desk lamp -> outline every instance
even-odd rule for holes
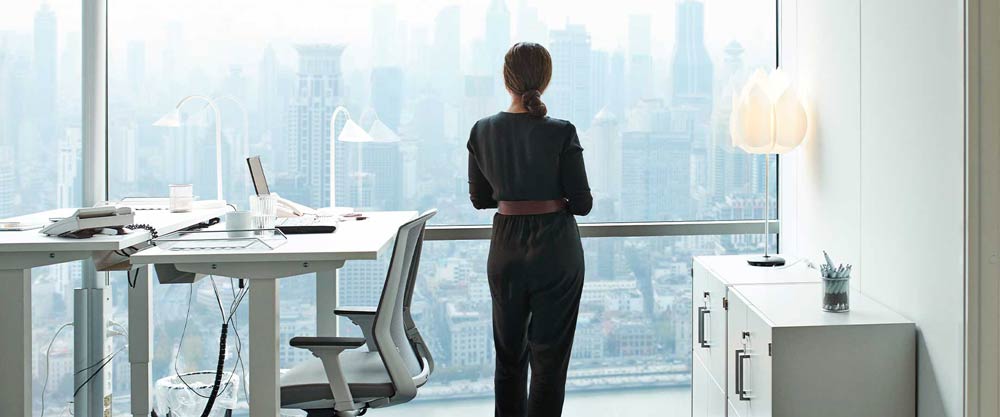
[[[330,130],[331,134],[330,141],[330,207],[336,207],[335,180],[336,173],[335,166],[335,151],[336,141],[361,143],[374,141],[371,135],[352,120],[349,112],[344,106],[338,106],[334,111],[330,119]],[[336,119],[341,112],[346,116],[346,122],[339,135],[336,134]],[[360,152],[359,154],[359,165],[360,163]]]
[[[764,255],[749,258],[748,263],[753,266],[771,267],[785,265],[785,259],[768,253],[769,239],[769,181],[770,155],[786,153],[801,144],[805,137],[809,121],[801,98],[791,86],[791,81],[783,71],[776,69],[768,76],[763,70],[757,70],[751,77],[738,96],[734,95],[732,111],[730,118],[730,129],[732,144],[751,154],[765,154]]]
[[[216,154],[216,171],[217,193],[217,202],[213,202],[207,205],[214,207],[217,205],[221,206],[226,204],[223,196],[222,165],[221,115],[219,110],[214,101],[209,97],[201,95],[192,95],[184,98],[178,102],[174,109],[153,123],[153,126],[164,127],[177,128],[181,126],[181,121],[180,110],[184,104],[192,100],[202,100],[208,103],[214,113]]]

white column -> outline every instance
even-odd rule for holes
[[[277,279],[258,279],[250,281],[250,290],[249,321],[250,325],[249,344],[250,353],[249,364],[250,382],[249,393],[250,417],[274,417],[279,415],[280,400],[279,381],[279,304],[278,283]]]
[[[316,272],[316,319],[317,323],[316,336],[337,336],[338,332],[338,319],[333,312],[337,306],[337,270]]]
[[[151,407],[152,382],[151,377],[152,339],[151,327],[152,311],[151,289],[152,284],[150,267],[141,267],[135,273],[135,286],[128,290],[128,335],[130,371],[131,397],[131,412],[134,417],[146,417],[150,415]]]
[[[0,335],[0,375],[4,375],[4,383],[0,388],[0,408],[5,416],[15,416],[30,417],[32,413],[31,336],[31,315],[30,268],[21,270],[0,270],[0,283],[3,289],[0,294]]]

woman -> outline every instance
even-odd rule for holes
[[[593,205],[585,170],[581,146],[574,126],[567,121],[546,117],[547,109],[541,98],[552,76],[551,55],[536,43],[517,43],[506,53],[504,67],[504,81],[512,100],[509,109],[478,121],[472,129],[468,144],[470,197],[475,209],[499,208],[494,218],[487,270],[493,305],[493,326],[496,355],[495,386],[495,417],[559,417],[562,411],[566,378],[584,278],[584,256],[574,215],[587,215]],[[527,387],[529,363],[531,371],[530,394]]]

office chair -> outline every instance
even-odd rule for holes
[[[289,342],[292,347],[309,349],[315,357],[296,366],[281,377],[281,407],[305,410],[308,417],[355,417],[371,408],[381,408],[408,402],[416,396],[418,388],[424,385],[433,371],[434,362],[411,317],[410,308],[415,284],[426,223],[438,211],[430,210],[399,228],[382,292],[376,309],[337,309],[335,314],[347,317],[360,326],[364,337],[295,337]],[[368,344],[369,351],[354,350]]]

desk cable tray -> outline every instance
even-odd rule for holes
[[[154,244],[162,249],[176,251],[195,251],[214,250],[237,251],[251,251],[272,250],[286,243],[288,238],[278,229],[249,229],[245,230],[205,230],[179,231],[167,234],[153,240]],[[233,236],[234,233],[243,236]]]

